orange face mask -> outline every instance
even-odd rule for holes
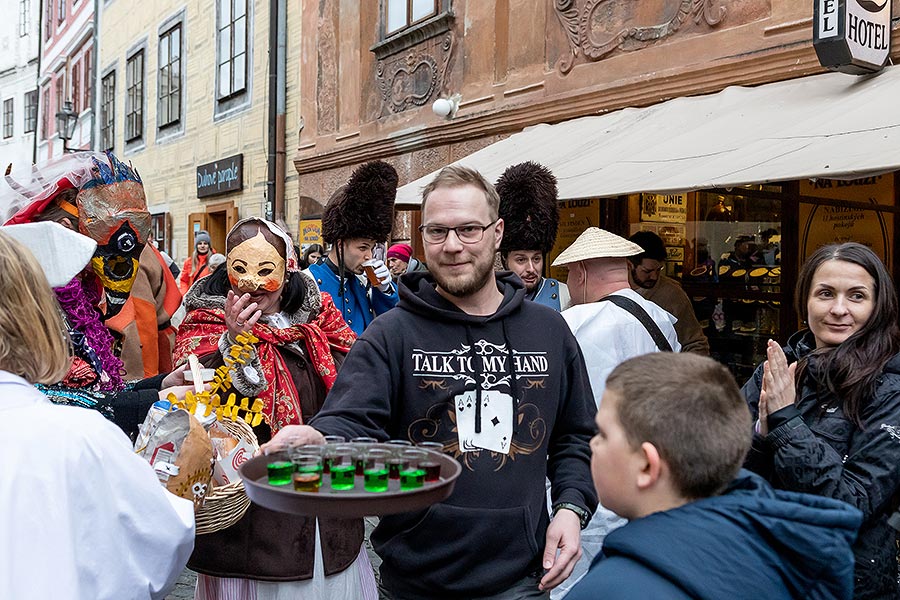
[[[285,277],[285,260],[260,232],[254,237],[241,243],[229,251],[227,259],[227,267],[229,282],[242,293],[251,293],[261,289],[271,293],[277,290],[283,285]]]

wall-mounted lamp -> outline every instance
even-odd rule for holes
[[[433,103],[432,109],[435,115],[449,119],[452,119],[458,110],[461,99],[461,94],[455,94],[447,98],[440,98]]]

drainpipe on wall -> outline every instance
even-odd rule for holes
[[[89,83],[85,80],[86,84],[91,85],[91,112],[90,143],[89,147],[92,151],[96,149],[96,131],[99,121],[97,117],[97,92],[100,88],[95,84],[99,74],[98,69],[100,46],[99,30],[100,22],[100,0],[94,0],[94,11],[92,41],[92,53],[91,57],[92,67],[92,75],[95,81]]]
[[[43,46],[44,40],[43,34],[44,0],[39,0],[39,8],[38,29],[37,33],[38,45],[37,70],[35,82],[35,88],[38,93],[37,100],[40,110],[38,111],[41,116],[46,107],[39,106],[42,100],[42,94],[40,84]],[[40,124],[43,120],[43,116],[39,121],[35,122],[35,128],[33,138],[33,149],[32,164],[37,163],[37,148],[42,130]]]
[[[269,0],[269,65],[268,74],[269,78],[268,135],[268,163],[266,209],[266,218],[277,223],[286,230],[291,231],[285,220],[285,160],[286,156],[285,141],[286,84],[285,80],[286,66],[286,0]]]

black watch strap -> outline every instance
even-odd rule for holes
[[[580,522],[580,526],[583,531],[586,528],[590,521],[592,516],[588,511],[581,507],[572,503],[564,502],[562,503],[554,504],[551,518],[555,516],[560,509],[566,509],[570,510],[578,515]]]

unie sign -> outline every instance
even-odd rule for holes
[[[820,64],[829,69],[851,74],[864,74],[881,70],[887,61],[890,52],[891,16],[891,0],[815,0],[814,11],[814,45]]]
[[[239,154],[197,167],[197,197],[201,198],[242,190],[243,162],[243,155]]]

